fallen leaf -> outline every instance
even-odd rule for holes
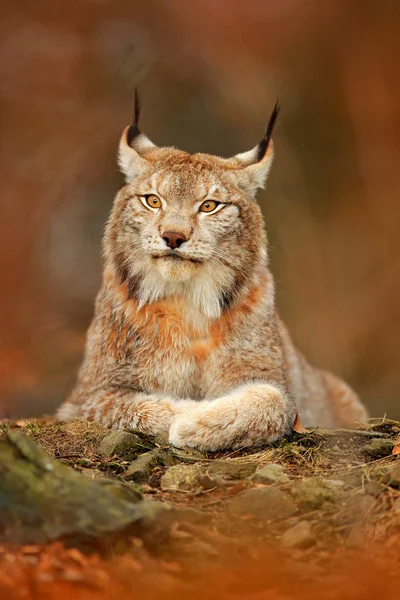
[[[392,454],[396,455],[400,455],[400,435],[396,443],[394,447],[393,446]]]
[[[294,432],[299,433],[308,433],[308,429],[304,428],[300,421],[299,415],[297,412],[296,416],[295,421],[292,428]]]

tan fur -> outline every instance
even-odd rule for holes
[[[267,243],[262,214],[255,200],[256,189],[264,184],[272,161],[272,143],[260,162],[255,162],[256,149],[229,160],[202,154],[191,155],[175,149],[157,148],[141,133],[129,147],[125,130],[120,147],[120,163],[128,182],[117,195],[105,233],[103,283],[97,298],[94,318],[88,333],[85,357],[75,389],[58,411],[58,418],[84,417],[114,428],[130,428],[150,434],[167,434],[172,444],[214,450],[264,444],[290,433],[297,410],[305,426],[349,425],[365,419],[367,414],[354,392],[341,380],[309,365],[293,344],[275,309],[273,278],[268,268]],[[188,239],[177,250],[170,251],[162,236],[167,231],[176,232]],[[214,214],[199,212],[199,205],[208,198],[225,205]],[[163,202],[158,210],[148,208],[143,197],[155,193]]]

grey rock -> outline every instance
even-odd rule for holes
[[[51,459],[28,437],[18,431],[13,431],[11,435],[7,435],[0,442],[0,506],[0,540],[20,544],[45,544],[54,540],[66,538],[73,544],[97,542],[110,535],[142,535],[143,531],[153,527],[152,518],[142,503],[135,504],[119,497],[97,481],[93,481],[61,463]],[[164,524],[156,522],[155,527],[167,533]],[[158,541],[153,532],[149,537],[149,543]]]
[[[238,516],[242,516],[248,514],[260,519],[270,520],[278,518],[290,517],[296,513],[297,508],[290,496],[284,492],[274,487],[266,487],[262,488],[254,488],[236,496],[228,505],[228,509],[231,514]]]
[[[395,442],[390,439],[373,439],[363,447],[363,453],[371,458],[376,459],[391,455]]]
[[[116,455],[127,460],[131,460],[135,459],[137,455],[145,449],[142,440],[138,435],[122,430],[112,430],[102,439],[96,450],[99,455],[106,458]]]
[[[283,466],[275,463],[272,463],[259,468],[251,478],[255,483],[268,484],[283,484],[289,482],[290,480],[289,476],[287,475]]]
[[[329,479],[325,479],[322,481],[333,490],[340,490],[346,487],[346,482],[341,480]]]
[[[333,490],[324,481],[317,478],[308,478],[310,479],[305,479],[293,485],[291,491],[293,497],[298,505],[304,510],[315,510],[321,508],[325,502],[333,501],[335,496]]]
[[[168,450],[168,454],[181,462],[185,462],[192,463],[197,461],[206,459],[206,454],[198,449],[190,448],[183,448],[169,447]]]
[[[123,479],[126,481],[132,481],[138,483],[143,483],[147,481],[151,475],[154,467],[158,465],[165,465],[173,463],[173,459],[168,454],[162,450],[157,448],[141,455],[135,460],[129,464],[126,470],[123,474]]]
[[[195,491],[201,489],[210,489],[216,486],[218,483],[205,473],[200,466],[196,464],[192,465],[183,464],[179,464],[169,468],[161,478],[160,485],[162,490],[175,491]]]
[[[281,538],[281,542],[284,547],[289,548],[300,548],[304,549],[309,547],[315,544],[316,540],[310,524],[306,521],[301,521],[286,531]]]
[[[212,477],[215,476],[230,480],[241,480],[249,477],[256,471],[257,463],[253,462],[244,462],[216,460],[207,465],[206,470],[207,474]]]

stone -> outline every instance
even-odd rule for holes
[[[200,466],[196,464],[192,465],[183,464],[179,464],[169,468],[161,478],[160,485],[162,490],[171,491],[195,491],[201,489],[210,489],[217,486],[217,482],[203,472]]]
[[[399,511],[400,513],[400,497],[398,497],[395,501],[393,507],[393,508],[395,511]]]
[[[4,439],[0,440],[0,543],[9,542],[17,544],[44,544],[60,539],[67,539],[71,545],[83,544],[87,547],[94,543],[99,547],[99,543],[106,543],[110,536],[135,535],[142,537],[143,533],[150,530],[149,543],[158,543],[158,531],[168,534],[164,521],[154,521],[155,511],[150,514],[143,502],[133,503],[131,497],[128,501],[117,496],[98,481],[94,481],[58,461],[52,459],[36,445],[32,438],[26,436],[20,431],[15,430],[7,433]]]
[[[333,490],[340,490],[346,487],[346,482],[342,481],[343,480],[328,479],[324,479],[323,482]]]
[[[297,508],[293,501],[288,494],[274,487],[261,487],[248,490],[243,493],[236,496],[228,505],[228,509],[231,514],[238,516],[250,515],[258,519],[271,520],[279,518],[286,518],[292,516],[297,512]]]
[[[301,521],[286,531],[281,538],[281,542],[284,547],[289,548],[299,548],[304,549],[309,547],[315,544],[316,539],[311,526],[307,521]]]
[[[207,465],[206,469],[206,473],[212,477],[217,476],[229,480],[239,480],[248,478],[256,471],[257,463],[253,462],[244,462],[216,460]]]
[[[198,449],[186,447],[187,448],[181,448],[172,447],[168,448],[168,454],[169,454],[181,462],[187,462],[192,463],[197,461],[206,459],[206,454]]]
[[[122,430],[112,430],[102,439],[96,450],[97,454],[105,458],[117,455],[117,456],[126,460],[134,460],[145,448],[141,439],[138,435]]]
[[[289,476],[287,475],[283,466],[275,463],[270,464],[260,467],[250,479],[256,483],[265,484],[283,484],[289,482],[290,480]]]
[[[370,458],[377,459],[387,456],[391,454],[395,444],[395,440],[380,438],[378,439],[373,439],[367,444],[363,448],[363,453],[370,457]]]
[[[165,452],[161,449],[157,448],[140,455],[137,459],[130,463],[123,474],[123,479],[126,481],[132,481],[138,483],[142,483],[147,482],[152,473],[153,468],[158,465],[164,465],[173,463],[173,459]]]
[[[334,501],[334,491],[324,481],[317,478],[309,478],[294,484],[291,489],[291,493],[297,504],[304,510],[315,510],[321,508],[325,502]]]

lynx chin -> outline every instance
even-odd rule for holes
[[[290,433],[297,411],[304,426],[347,426],[366,419],[367,413],[354,392],[337,377],[310,365],[295,347],[275,308],[273,277],[268,268],[267,240],[262,213],[255,199],[257,190],[265,185],[273,157],[272,130],[279,110],[275,107],[262,140],[255,148],[228,159],[200,153],[191,155],[178,149],[156,147],[139,129],[139,106],[136,99],[134,123],[123,131],[119,149],[119,163],[127,182],[117,195],[105,230],[103,283],[97,297],[94,317],[88,332],[85,355],[75,389],[58,411],[58,418],[64,420],[80,417],[99,422],[111,428],[129,428],[152,435],[164,434],[175,447],[190,446],[210,451],[259,445],[276,440]]]

